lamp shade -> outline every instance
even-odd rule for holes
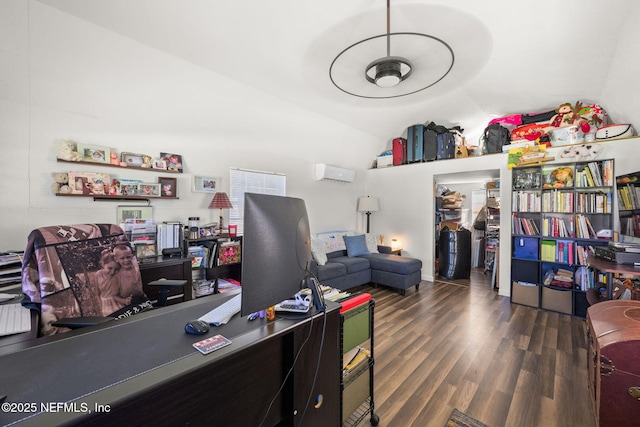
[[[376,212],[379,210],[378,199],[369,196],[364,197],[360,197],[358,200],[357,209],[358,212]]]
[[[209,209],[218,208],[223,209],[227,208],[229,209],[233,207],[226,192],[217,191],[215,194],[209,205]]]

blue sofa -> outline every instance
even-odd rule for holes
[[[379,253],[374,249],[369,253],[351,257],[346,249],[340,249],[339,243],[332,246],[338,250],[324,253],[326,260],[323,265],[319,264],[318,259],[315,253],[310,266],[311,272],[317,277],[321,284],[333,287],[344,291],[360,285],[369,284],[387,286],[398,290],[404,296],[408,288],[415,286],[418,290],[421,279],[421,272],[422,262],[418,259],[389,254]]]

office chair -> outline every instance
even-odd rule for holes
[[[59,333],[80,327],[87,326],[126,317],[149,309],[153,306],[143,290],[139,267],[131,246],[124,232],[117,224],[79,224],[68,226],[48,226],[33,230],[29,235],[22,268],[22,290],[25,296],[21,304],[36,313],[38,317],[37,330],[32,332],[33,337]],[[165,305],[170,288],[183,287],[188,281],[158,280],[147,284],[159,288],[159,297],[156,306]]]

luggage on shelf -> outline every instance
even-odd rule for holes
[[[420,124],[410,126],[407,130],[407,163],[419,162],[423,161],[424,155],[424,125]]]
[[[407,140],[403,138],[395,138],[392,143],[392,147],[393,165],[394,166],[402,165],[407,163]]]

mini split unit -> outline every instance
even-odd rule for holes
[[[327,180],[339,182],[348,183],[354,182],[356,174],[354,170],[342,168],[335,166],[319,163],[321,164],[316,164],[316,169],[315,180]]]

